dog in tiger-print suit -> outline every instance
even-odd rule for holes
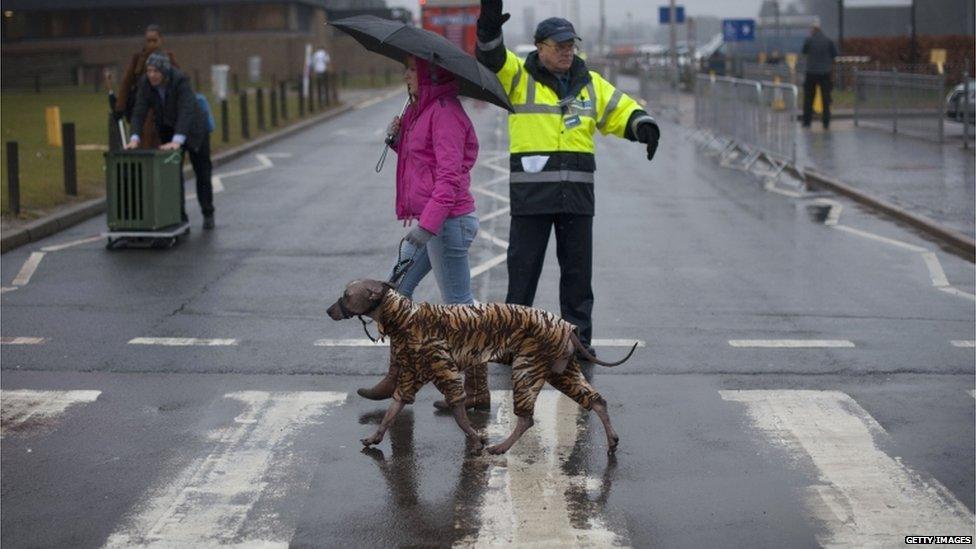
[[[356,280],[347,285],[343,294],[327,311],[332,320],[340,320],[358,316],[369,316],[375,320],[381,335],[389,337],[391,360],[400,365],[400,373],[392,402],[376,432],[361,442],[367,447],[380,443],[392,422],[405,405],[413,403],[417,390],[431,381],[449,403],[457,423],[467,437],[470,451],[478,455],[487,442],[469,423],[464,407],[464,392],[460,373],[473,365],[491,361],[511,365],[514,409],[518,424],[506,440],[487,449],[490,454],[504,454],[533,424],[533,409],[538,394],[546,381],[585,408],[596,412],[604,427],[608,443],[608,454],[614,454],[620,438],[612,428],[605,399],[585,380],[576,357],[578,352],[592,362],[607,366],[614,366],[624,362],[633,354],[636,344],[623,360],[613,363],[600,361],[590,355],[579,341],[575,326],[544,310],[511,304],[445,305],[415,303],[398,293],[389,283],[372,280]]]

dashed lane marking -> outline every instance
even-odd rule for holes
[[[72,247],[103,240],[102,235],[96,235],[56,245],[46,246],[41,248],[41,252],[54,252],[63,250]]]
[[[234,346],[238,344],[238,339],[213,339],[191,338],[161,337],[138,337],[129,341],[128,344],[137,345],[183,346]]]
[[[777,340],[729,340],[729,345],[733,347],[742,348],[851,348],[855,347],[853,342],[846,340],[810,340],[788,339],[779,339]]]
[[[804,496],[806,507],[824,528],[817,538],[821,545],[827,547],[891,547],[903,545],[906,532],[974,532],[973,514],[947,489],[934,478],[924,478],[899,460],[884,453],[877,444],[888,436],[882,427],[847,394],[833,391],[785,390],[719,391],[722,399],[744,404],[750,419],[764,439],[812,463],[817,471],[814,484],[806,488]]]
[[[5,345],[38,345],[46,342],[48,338],[38,337],[0,337],[0,344]]]
[[[323,347],[386,347],[390,344],[387,339],[381,340],[374,342],[368,339],[362,338],[354,338],[350,339],[318,339],[313,345]],[[598,339],[591,340],[591,346],[596,347],[631,347],[636,343],[640,349],[646,346],[646,342],[642,340],[628,339]]]
[[[976,341],[972,340],[952,340],[951,343],[952,346],[962,348],[976,348]]]

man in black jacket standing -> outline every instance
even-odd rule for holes
[[[821,91],[823,108],[823,127],[828,130],[830,121],[830,111],[832,84],[832,76],[834,59],[838,54],[835,44],[822,31],[819,26],[814,25],[811,30],[811,34],[803,44],[802,53],[806,55],[806,72],[804,84],[804,96],[802,126],[807,127],[811,126],[815,93],[818,85]]]
[[[139,132],[149,108],[154,109],[156,127],[162,144],[160,150],[180,150],[188,153],[196,178],[197,195],[204,218],[204,229],[214,229],[214,217],[213,194],[211,178],[210,139],[206,115],[199,106],[187,76],[172,67],[168,56],[157,52],[147,58],[145,75],[139,84],[131,125],[134,131],[126,148],[133,149],[138,147],[140,140]],[[181,198],[183,195],[183,182],[181,169]],[[187,219],[184,208],[183,219]]]

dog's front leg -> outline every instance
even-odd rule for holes
[[[387,410],[376,432],[370,437],[361,439],[362,444],[367,447],[378,444],[382,441],[386,432],[396,417],[402,410],[405,404],[397,399],[394,399]]]
[[[468,450],[471,455],[480,455],[482,450],[487,443],[487,438],[480,435],[471,425],[466,412],[463,400],[452,407],[453,415],[458,425],[466,435],[469,446]]]
[[[506,453],[534,423],[533,419],[529,417],[518,416],[516,427],[506,440],[499,444],[490,447],[486,450],[491,454],[497,455]]]

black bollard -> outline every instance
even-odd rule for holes
[[[8,192],[8,207],[11,213],[18,216],[20,212],[19,171],[18,143],[15,140],[6,142],[7,166]]]
[[[278,110],[277,93],[273,86],[270,92],[270,99],[269,103],[270,109],[270,122],[272,127],[278,127]]]
[[[322,79],[323,83],[325,104],[327,106],[331,106],[332,102],[330,95],[330,76],[328,72],[327,72],[322,75]]]
[[[241,135],[244,140],[249,140],[250,138],[248,115],[248,93],[245,91],[239,93],[241,121]]]
[[[232,73],[232,85],[234,93],[239,93],[240,91],[238,77],[237,73]]]
[[[257,122],[258,130],[263,132],[267,128],[265,127],[264,106],[264,92],[263,88],[258,88],[256,91],[256,104]]]
[[[305,99],[301,88],[299,89],[298,98],[299,118],[303,118],[305,115]]]
[[[77,169],[75,139],[75,123],[62,123],[63,166],[65,194],[72,196],[77,196],[78,192],[77,185]]]
[[[221,115],[222,137],[222,142],[227,143],[229,142],[229,107],[227,98],[223,98],[221,101]]]
[[[280,104],[281,110],[281,116],[282,120],[287,120],[288,116],[287,111],[287,89],[288,91],[287,81],[283,81],[279,83]]]
[[[309,92],[307,98],[307,109],[310,114],[315,111],[315,101],[314,84],[310,82],[309,88]]]

